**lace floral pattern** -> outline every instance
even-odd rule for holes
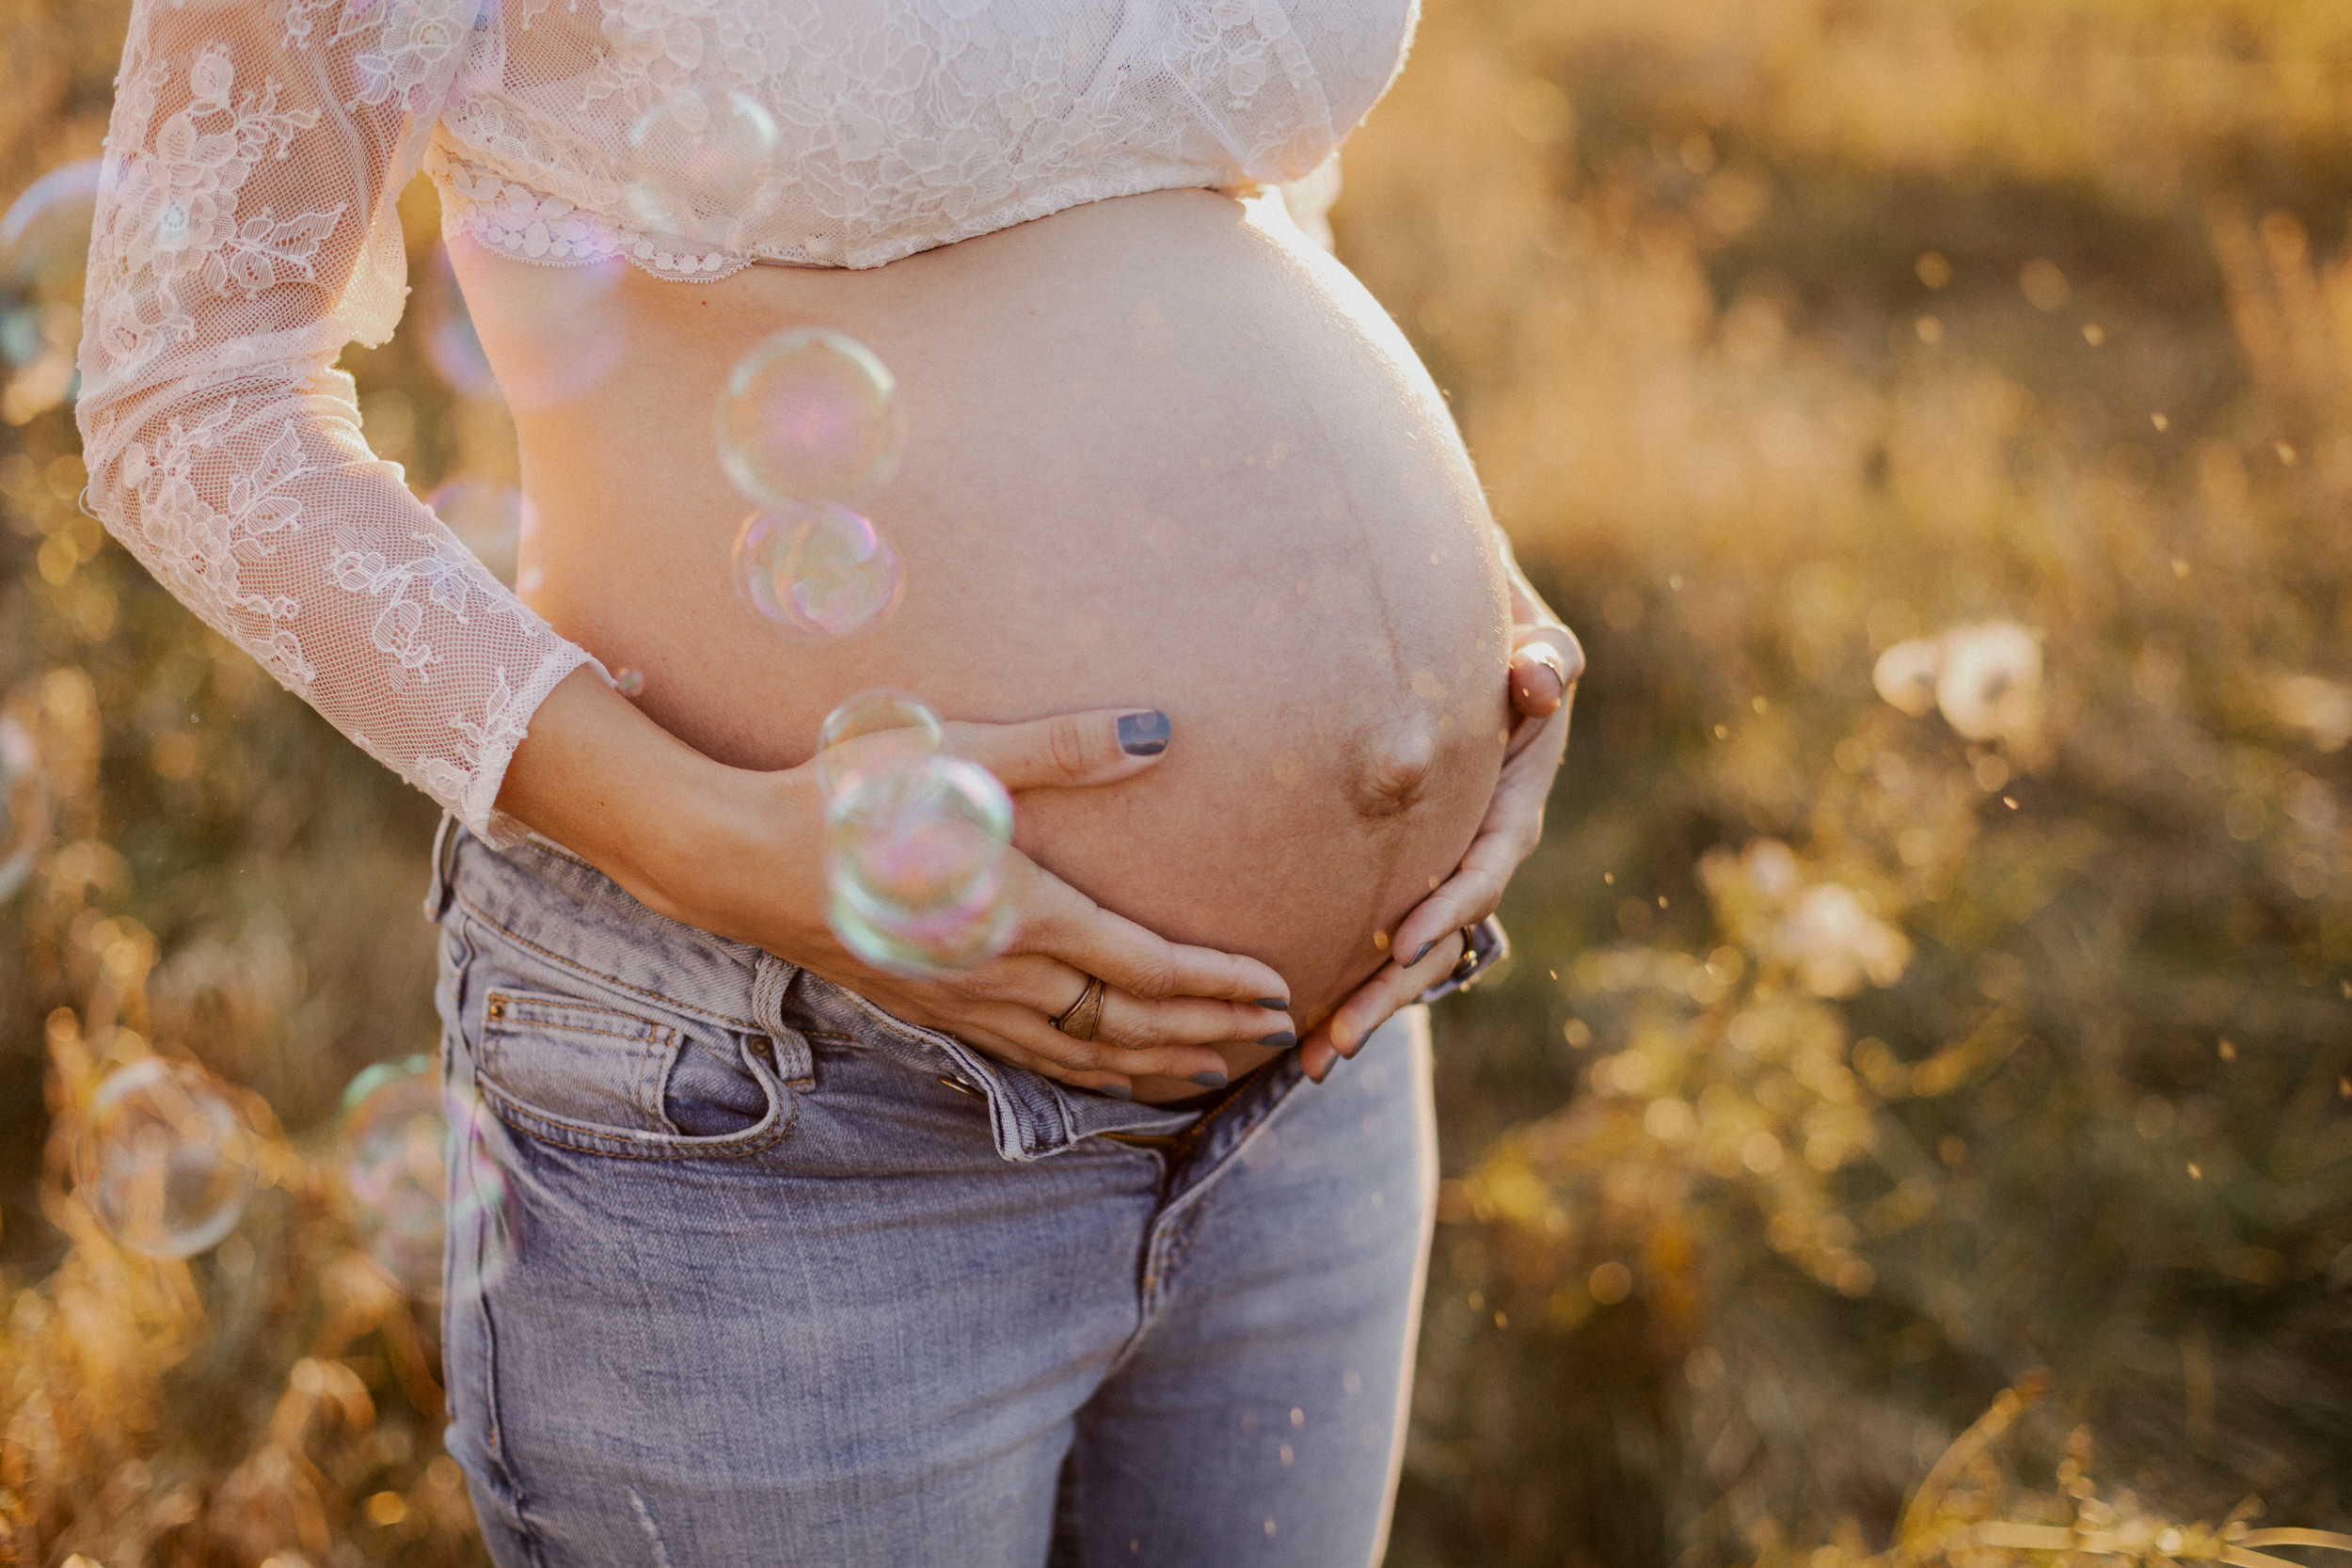
[[[116,535],[181,599],[362,745],[486,834],[504,840],[520,832],[492,810],[506,766],[539,700],[589,657],[556,635],[476,562],[362,442],[351,381],[328,368],[348,341],[381,342],[398,317],[405,279],[391,195],[417,165],[432,116],[472,38],[472,0],[284,0],[273,13],[140,0],[119,79],[92,249],[79,409],[93,506]]]
[[[271,0],[247,6],[135,0],[107,146],[91,257],[79,406],[93,508],[162,582],[360,744],[499,844],[522,831],[493,810],[504,771],[540,701],[589,656],[558,636],[485,570],[364,445],[351,380],[330,367],[347,344],[383,342],[401,315],[406,276],[393,196],[421,165],[441,186],[446,229],[521,260],[562,267],[621,259],[666,278],[717,278],[757,261],[867,267],[1096,199],[1156,189],[1292,182],[1316,168],[1386,86],[1413,25],[1413,0]],[[727,126],[751,129],[743,146],[713,140]],[[649,180],[677,199],[648,205]]]
[[[755,261],[867,267],[1103,198],[1186,185],[1219,187],[1297,180],[1320,165],[1387,85],[1414,20],[1409,3],[1340,5],[1337,0],[1131,0],[1088,8],[960,0],[576,0],[502,18],[503,33],[481,42],[439,128],[426,165],[443,190],[446,230],[524,260],[558,266],[619,257],[664,277],[721,277]],[[765,130],[760,172],[686,221],[650,227],[630,202],[630,182],[647,172],[630,133],[649,117],[745,102]],[[1311,8],[1312,39],[1292,18]]]

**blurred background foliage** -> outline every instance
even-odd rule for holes
[[[1350,149],[1338,243],[1437,371],[1522,557],[1592,654],[1548,840],[1511,895],[1518,970],[1440,1017],[1446,1178],[1393,1565],[2265,1560],[2303,1528],[2352,1528],[2352,8],[2312,0],[1431,0],[1409,71]],[[429,928],[416,916],[432,812],[179,609],[78,511],[74,436],[36,343],[14,346],[0,451],[0,700],[39,746],[56,805],[50,847],[0,922],[0,1542],[26,1564],[479,1562],[439,1426],[433,1322],[358,1253],[331,1172],[336,1097],[355,1071],[431,1041]],[[264,1191],[230,1242],[185,1265],[119,1253],[67,1197],[57,1138],[104,1068],[161,1047],[246,1087],[274,1147]],[[353,356],[371,437],[424,492],[455,476],[512,480],[512,432],[497,401],[435,373],[429,340],[452,320],[422,186],[411,192],[411,324],[387,349]],[[125,15],[113,0],[0,0],[0,193],[97,151]]]

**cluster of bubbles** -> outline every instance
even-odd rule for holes
[[[483,1145],[488,1129],[479,1102],[454,1097],[443,1089],[432,1057],[418,1055],[373,1066],[355,1078],[343,1095],[341,1133],[343,1184],[356,1231],[372,1258],[403,1291],[417,1299],[437,1300],[442,1292],[445,1249],[450,1257],[450,1276],[467,1291],[492,1282],[505,1264],[505,1180]],[[460,1187],[453,1196],[450,1189],[453,1169]]]
[[[477,1102],[461,1103],[444,1091],[431,1057],[420,1055],[369,1067],[346,1089],[335,1145],[354,1232],[377,1265],[405,1293],[428,1302],[442,1295],[445,1248],[450,1254],[449,1276],[467,1290],[493,1281],[506,1260],[503,1178],[486,1150],[487,1122]],[[72,1164],[76,1193],[84,1207],[128,1250],[161,1259],[187,1259],[219,1244],[236,1227],[260,1182],[264,1143],[233,1091],[195,1063],[150,1055],[115,1069],[98,1086],[72,1143]]]
[[[1004,950],[1013,935],[1015,920],[1006,896],[1004,868],[1012,829],[1012,801],[999,782],[981,766],[944,753],[940,721],[926,705],[903,693],[875,690],[853,697],[828,716],[820,734],[814,771],[827,797],[828,920],[836,937],[863,960],[887,972],[922,976],[970,967]]]
[[[797,328],[762,341],[734,368],[717,408],[717,445],[723,467],[737,488],[762,507],[743,523],[734,545],[734,574],[743,600],[766,624],[783,633],[810,638],[844,636],[872,626],[894,607],[902,586],[898,562],[888,543],[855,507],[895,473],[904,440],[894,379],[876,355],[853,340],[831,331]]]
[[[27,879],[48,838],[52,808],[47,774],[31,734],[13,718],[0,716],[0,901],[11,896]]]
[[[16,424],[73,396],[77,386],[75,353],[80,336],[85,273],[98,197],[100,163],[87,160],[56,167],[29,185],[0,216],[0,362],[6,363],[7,387],[0,394],[0,416]]]
[[[129,1250],[163,1259],[184,1259],[217,1245],[235,1227],[259,1181],[261,1140],[234,1095],[196,1064],[148,1056],[116,1069],[98,1087],[74,1142],[72,1162],[76,1189],[86,1208]]]

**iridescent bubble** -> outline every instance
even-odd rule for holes
[[[72,1164],[79,1198],[125,1248],[158,1258],[183,1259],[215,1246],[235,1227],[257,1183],[259,1139],[233,1097],[210,1075],[194,1064],[150,1056],[117,1069],[98,1088],[74,1145]]]
[[[0,355],[9,372],[5,394],[0,394],[0,417],[14,424],[73,396],[78,383],[74,354],[80,336],[81,308],[101,172],[99,160],[87,160],[53,169],[25,189],[0,217]]]
[[[496,401],[501,394],[451,264],[446,245],[436,244],[424,286],[421,314],[426,356],[437,372],[460,395]]]
[[[633,125],[626,140],[632,172],[623,194],[629,214],[641,227],[663,235],[722,243],[742,231],[756,210],[761,188],[773,173],[779,136],[775,121],[762,105],[744,92],[718,93],[693,89],[670,96]]]
[[[854,773],[875,767],[886,767],[942,749],[944,735],[938,717],[916,698],[899,691],[877,689],[855,694],[832,711],[821,725],[814,765],[818,784],[830,800]]]
[[[428,497],[428,504],[466,546],[501,583],[515,587],[520,548],[525,538],[536,531],[536,509],[518,489],[497,480],[476,477],[459,477],[444,483]]]
[[[0,277],[12,288],[31,289],[59,303],[77,305],[81,302],[100,183],[101,162],[93,159],[62,166],[33,182],[0,216]]]
[[[31,734],[14,719],[0,716],[0,900],[10,896],[25,882],[47,841],[50,830],[52,804],[47,774]]]
[[[738,587],[753,610],[777,630],[810,637],[843,636],[866,628],[893,609],[901,586],[897,555],[864,516],[835,503],[794,504],[752,515],[739,531],[733,549]]]
[[[614,673],[613,683],[614,689],[626,697],[632,698],[642,695],[645,686],[645,677],[643,671],[625,667]]]
[[[445,1259],[460,1290],[478,1289],[502,1272],[506,1255],[503,1224],[505,1180],[482,1145],[482,1112],[476,1102],[453,1102],[441,1086],[432,1057],[419,1055],[374,1065],[355,1078],[344,1093],[342,1134],[344,1181],[356,1227],[369,1253],[404,1291],[418,1299],[436,1300],[442,1294]],[[453,1202],[449,1187],[452,1127],[465,1131],[465,1143],[455,1150],[460,1191]],[[447,1246],[453,1223],[459,1232],[458,1248]]]
[[[1005,950],[1016,924],[1004,895],[1002,869],[1012,828],[1012,802],[1001,784],[984,768],[964,760],[932,752],[907,757],[889,766],[853,770],[828,806],[829,925],[846,947],[878,969],[919,976],[967,968]]]
[[[879,358],[856,341],[830,331],[796,328],[757,343],[734,368],[717,409],[717,445],[723,468],[739,491],[770,507],[815,499],[853,505],[887,481],[897,468],[904,442],[894,377]]]

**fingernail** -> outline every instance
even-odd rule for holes
[[[1228,1076],[1220,1071],[1205,1070],[1191,1076],[1189,1081],[1206,1089],[1217,1089],[1228,1085]]]
[[[1265,1046],[1280,1048],[1286,1048],[1295,1044],[1296,1040],[1295,1033],[1289,1031],[1279,1031],[1261,1038],[1259,1043]]]
[[[1288,1006],[1287,998],[1261,998],[1255,1000],[1255,1005],[1269,1010],[1286,1010]]]
[[[1411,967],[1420,963],[1433,950],[1436,943],[1436,939],[1432,939],[1422,946],[1416,953],[1406,967]]]
[[[1131,1101],[1133,1097],[1131,1088],[1125,1085],[1106,1085],[1098,1088],[1097,1092],[1105,1097],[1121,1101]]]
[[[1158,709],[1122,715],[1118,721],[1118,736],[1122,752],[1136,756],[1157,755],[1165,752],[1170,739],[1171,728],[1168,715]]]

